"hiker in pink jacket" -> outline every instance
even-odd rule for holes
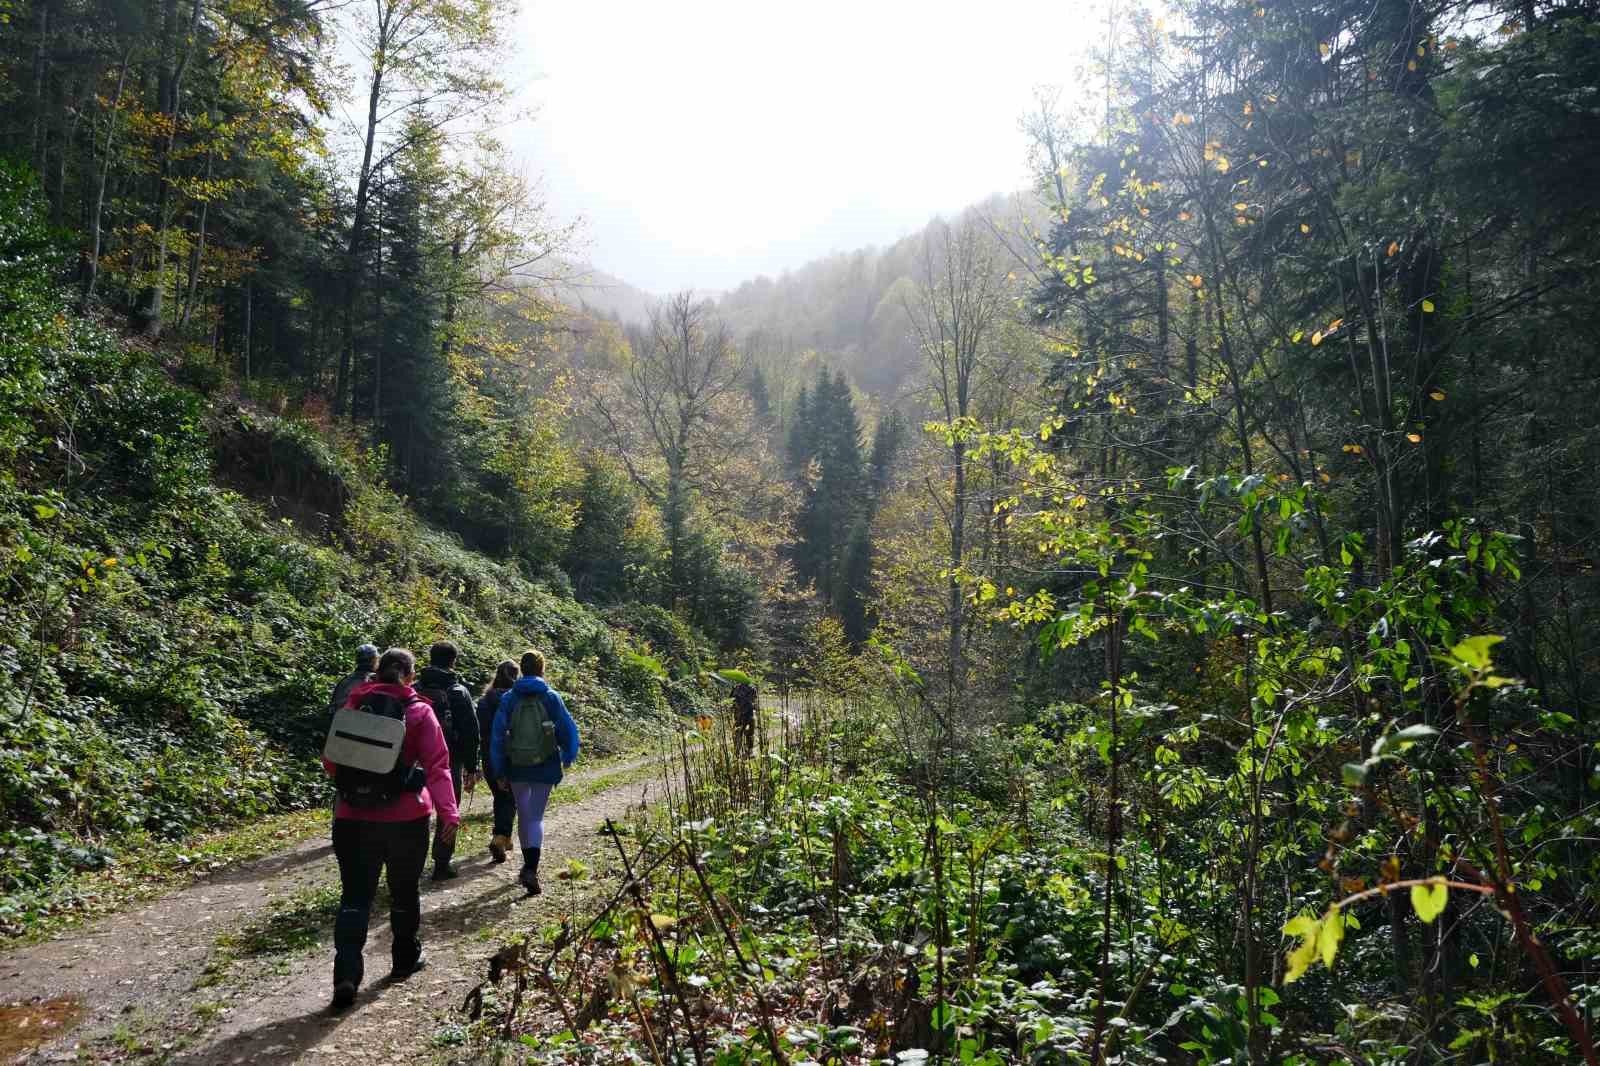
[[[370,789],[362,796],[341,789],[331,836],[342,882],[340,908],[335,922],[334,1009],[352,1004],[363,975],[363,959],[369,916],[381,873],[386,869],[391,899],[392,963],[391,980],[403,980],[424,967],[421,944],[419,882],[429,852],[429,816],[438,811],[441,837],[453,841],[459,822],[447,744],[431,706],[411,686],[415,676],[415,655],[405,648],[391,648],[382,654],[375,679],[352,689],[346,706],[404,715],[405,733],[396,770],[385,778],[389,783],[375,793]],[[324,760],[328,772],[338,777],[339,768]]]

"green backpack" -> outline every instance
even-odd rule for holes
[[[555,724],[548,712],[544,698],[530,698],[519,695],[510,711],[507,756],[510,768],[526,768],[538,766],[557,756],[559,749],[556,738]]]

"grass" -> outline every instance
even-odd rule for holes
[[[142,834],[132,835],[118,846],[107,869],[81,872],[61,883],[24,913],[21,929],[0,937],[0,951],[51,938],[90,919],[110,914],[189,884],[223,868],[259,859],[293,846],[328,828],[328,810],[322,807],[276,815],[229,828],[213,830],[176,841],[162,841]]]

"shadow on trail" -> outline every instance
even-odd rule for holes
[[[513,905],[525,896],[525,890],[512,879],[485,893],[462,899],[448,906],[436,909],[424,908],[422,937],[426,943],[430,931],[442,939],[451,940],[475,933],[491,924],[510,911]]]
[[[290,1063],[300,1060],[343,1022],[359,1013],[361,1000],[356,1008],[343,1014],[334,1014],[325,1008],[267,1024],[239,1033],[220,1042],[168,1061],[173,1066],[222,1066],[233,1063],[267,1064]],[[363,989],[362,1000],[368,999],[374,992]]]

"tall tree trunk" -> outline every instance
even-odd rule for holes
[[[356,346],[355,307],[359,292],[359,262],[370,198],[372,161],[379,119],[378,114],[385,71],[383,63],[383,48],[387,38],[387,13],[379,25],[379,43],[374,62],[370,86],[364,147],[346,253],[346,273],[344,299],[344,343],[340,354],[335,391],[334,416],[348,401],[348,417],[354,422],[356,405],[353,378]]]
[[[252,345],[253,323],[253,278],[246,278],[245,290],[243,340],[243,370],[245,379],[248,384],[252,377]]]
[[[453,330],[456,316],[457,288],[462,251],[462,237],[459,233],[454,236],[451,247],[451,269],[446,289],[441,351],[442,360],[448,373],[453,340]]]
[[[46,125],[48,112],[44,99],[47,67],[47,44],[50,34],[50,17],[52,5],[50,0],[41,0],[39,7],[39,20],[33,65],[33,109],[31,157],[35,172],[41,179],[45,168]]]
[[[80,309],[86,311],[93,300],[98,278],[98,264],[102,242],[102,221],[106,190],[108,182],[118,113],[133,49],[131,42],[122,57],[116,91],[107,114],[106,141],[92,210],[90,227],[91,243]]]
[[[947,673],[949,711],[953,714],[958,693],[965,675],[962,664],[963,650],[963,597],[957,572],[964,556],[965,519],[967,496],[965,461],[966,443],[958,439],[952,447],[953,473],[953,491],[950,521],[950,563],[951,573],[948,585],[948,620],[949,628],[947,654],[948,658]]]
[[[197,299],[199,278],[203,261],[206,242],[209,198],[202,201],[198,219],[195,245],[191,254],[185,292],[179,324],[180,333],[189,327]],[[214,155],[208,151],[204,176],[208,182],[212,176]]]
[[[144,333],[152,337],[158,336],[163,328],[166,258],[169,237],[172,157],[176,139],[184,78],[193,52],[202,0],[193,0],[185,41],[180,54],[176,37],[176,0],[166,0],[164,5],[163,56],[159,88],[160,108],[167,122],[160,147],[153,219],[156,247],[148,267],[153,273],[152,282],[142,292],[135,315]]]

